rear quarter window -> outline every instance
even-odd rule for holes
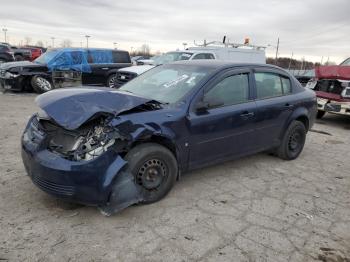
[[[114,51],[112,52],[113,58],[113,62],[116,63],[131,63],[130,57],[128,53],[126,52],[122,52]]]
[[[90,50],[89,53],[89,63],[94,64],[104,64],[113,63],[113,60],[112,51],[108,50]]]

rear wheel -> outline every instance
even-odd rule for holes
[[[316,117],[317,119],[321,119],[326,113],[326,111],[318,110]]]
[[[115,88],[116,86],[117,75],[115,74],[111,75],[110,75],[107,80],[107,86],[111,88]]]
[[[289,126],[285,133],[280,146],[277,151],[277,155],[281,158],[285,160],[293,160],[297,158],[299,156],[303,149],[305,143],[306,135],[306,130],[305,126],[302,122],[298,121],[293,121]]]
[[[128,162],[128,169],[127,171],[132,173],[135,179],[135,181],[142,189],[143,200],[140,202],[146,204],[153,203],[163,198],[171,189],[175,183],[178,171],[178,167],[176,159],[170,150],[160,145],[153,143],[146,143],[137,146],[130,150],[125,158]]]
[[[35,92],[40,93],[38,94],[44,93],[53,89],[53,86],[50,81],[45,78],[41,76],[33,76],[31,80],[31,84]]]

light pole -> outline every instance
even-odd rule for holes
[[[7,43],[7,33],[8,29],[4,28],[1,30],[5,33],[4,34],[5,43]]]
[[[89,45],[89,38],[92,36],[88,35],[85,35],[86,39],[86,46],[88,49]]]
[[[184,49],[185,51],[187,44],[187,43],[183,43]]]
[[[113,45],[114,45],[114,49],[117,49],[117,47],[116,47],[118,43],[116,42],[114,42]]]
[[[55,37],[51,37],[52,43],[52,48],[54,48],[54,45]]]

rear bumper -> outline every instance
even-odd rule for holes
[[[325,111],[331,113],[343,115],[349,115],[350,117],[350,102],[345,102],[335,101],[330,99],[320,98],[318,96],[317,101],[318,110]]]

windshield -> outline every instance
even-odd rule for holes
[[[158,101],[164,103],[174,103],[178,101],[197,85],[200,81],[211,73],[213,69],[204,68],[192,65],[166,65],[164,66],[160,66],[150,70],[139,76],[133,80],[122,86],[119,90],[132,93],[136,95]]]
[[[189,60],[192,55],[192,53],[186,52],[168,52],[163,55],[159,56],[153,57],[154,63],[155,65],[159,65],[173,62],[178,61],[185,60]]]
[[[57,53],[58,54],[62,52],[59,50],[51,50],[41,55],[41,56],[34,60],[35,63],[40,64],[45,64],[49,63],[52,59],[56,57]]]
[[[347,59],[343,62],[339,65],[350,65],[350,58]]]

